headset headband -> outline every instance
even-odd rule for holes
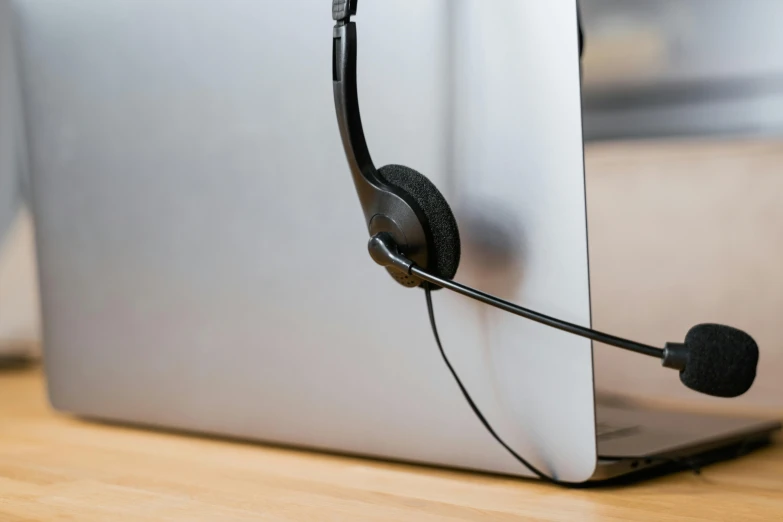
[[[373,215],[367,215],[377,191],[381,189],[383,184],[378,178],[368,149],[363,131],[359,108],[356,75],[357,60],[356,51],[356,28],[354,23],[350,22],[350,17],[356,13],[357,0],[333,0],[332,17],[337,23],[333,30],[333,53],[332,58],[334,103],[340,132],[346,156],[366,219],[371,219]]]

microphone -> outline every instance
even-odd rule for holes
[[[679,370],[681,382],[694,391],[718,397],[736,397],[745,393],[751,386],[755,378],[759,354],[757,344],[747,333],[729,326],[713,324],[700,324],[690,329],[683,343],[667,343],[663,349],[608,334],[561,320],[520,306],[448,279],[441,278],[422,269],[400,252],[398,246],[390,234],[381,232],[370,239],[368,245],[369,254],[376,263],[387,268],[392,268],[502,310],[578,336],[633,352],[661,359],[663,367]]]
[[[758,346],[751,336],[744,332],[729,326],[716,324],[700,324],[691,328],[687,334],[684,343],[667,343],[665,349],[664,366],[680,370],[680,381],[690,388],[712,396],[731,398],[744,394],[754,382],[759,355]]]

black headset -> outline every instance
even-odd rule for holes
[[[347,159],[370,235],[388,234],[404,254],[417,265],[443,278],[450,279],[456,274],[460,259],[460,239],[456,219],[442,194],[425,176],[408,167],[392,164],[376,169],[370,156],[363,132],[358,101],[356,73],[357,65],[356,26],[349,18],[356,12],[356,0],[333,0],[332,16],[336,23],[333,36],[333,82],[334,98],[340,132]],[[407,287],[421,286],[424,281],[418,277],[390,267],[389,272],[397,282]]]
[[[336,113],[343,146],[370,236],[368,247],[372,259],[387,270],[398,283],[407,287],[424,287],[433,333],[444,360],[473,411],[492,435],[516,458],[541,478],[553,480],[534,468],[502,441],[479,411],[448,360],[439,339],[432,305],[431,290],[445,288],[503,310],[579,336],[644,355],[660,358],[664,367],[678,370],[685,385],[699,392],[720,397],[735,397],[746,392],[754,382],[759,355],[756,343],[746,332],[724,325],[702,324],[692,327],[682,343],[668,343],[661,349],[563,321],[517,305],[453,281],[460,262],[460,237],[456,220],[443,195],[424,175],[406,166],[392,164],[376,169],[371,159],[363,132],[357,93],[357,39],[355,23],[349,18],[356,14],[357,0],[332,0],[332,17],[336,24],[333,30],[333,90]],[[580,56],[583,42],[581,28],[577,24]]]
[[[393,164],[376,169],[372,161],[363,132],[357,92],[357,40],[355,23],[350,22],[350,17],[356,14],[358,0],[332,0],[332,18],[336,23],[333,34],[333,81],[334,101],[343,145],[370,235],[388,234],[402,253],[416,265],[441,278],[450,279],[457,273],[461,252],[459,231],[456,220],[445,198],[427,177],[409,167]],[[388,271],[397,282],[407,287],[420,286],[426,282],[420,277],[388,266]],[[582,30],[578,26],[580,55],[582,47]],[[431,285],[434,290],[439,285]]]

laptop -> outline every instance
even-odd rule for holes
[[[430,330],[423,292],[397,286],[366,256],[366,234],[337,132],[331,90],[331,21],[326,1],[277,2],[271,14],[267,2],[188,0],[114,0],[14,0],[15,15],[39,266],[45,371],[50,402],[56,410],[82,417],[341,453],[525,477],[532,475],[494,441],[474,416],[442,362]],[[482,1],[430,1],[418,2],[413,17],[408,4],[372,1],[362,6],[359,86],[366,133],[378,165],[401,162],[432,178],[452,204],[464,241],[458,280],[576,324],[591,324],[575,0],[552,2],[496,1],[490,13]],[[518,453],[550,476],[569,482],[604,480],[700,455],[726,455],[768,437],[779,425],[775,422],[611,408],[596,404],[591,343],[441,292],[434,299],[443,344],[458,373],[496,432]],[[402,29],[417,45],[400,46]]]

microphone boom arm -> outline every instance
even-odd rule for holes
[[[445,279],[432,275],[413,264],[409,273],[429,282],[477,300],[494,307],[557,329],[599,342],[657,358],[663,358],[664,350],[618,337],[554,318],[546,315],[514,304],[491,295],[450,280]]]
[[[502,310],[557,329],[602,343],[645,355],[665,360],[666,351],[662,349],[618,337],[561,320],[546,315],[514,304],[499,298],[453,281],[436,276],[419,267],[398,251],[396,244],[389,234],[381,233],[372,237],[368,244],[368,249],[373,260],[380,265],[393,268],[418,277],[427,282],[450,290]]]

